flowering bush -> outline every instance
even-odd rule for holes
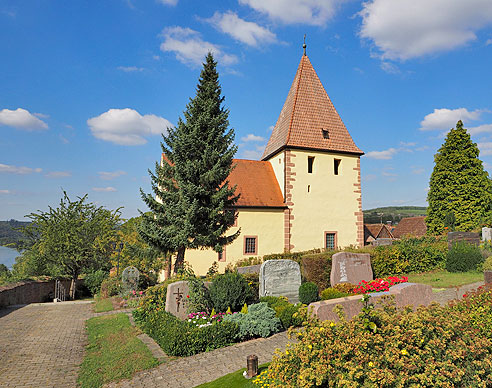
[[[470,323],[485,336],[492,339],[492,287],[489,285],[480,287],[476,290],[463,295],[464,300],[451,302],[450,306],[455,310],[466,313],[469,318]]]
[[[384,279],[376,279],[369,282],[364,280],[360,282],[358,286],[352,291],[357,294],[362,294],[374,292],[383,292],[388,291],[391,286],[401,283],[408,282],[408,277],[404,276],[400,278],[395,276],[390,276]]]
[[[196,313],[190,313],[187,317],[187,322],[194,326],[201,327],[209,326],[217,322],[221,322],[226,314],[227,313],[220,313],[212,315],[210,315],[205,312],[198,312]]]

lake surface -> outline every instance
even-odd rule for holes
[[[2,246],[0,246],[0,264],[4,264],[10,269],[12,269],[12,266],[15,262],[15,258],[20,255],[18,251],[14,249]]]

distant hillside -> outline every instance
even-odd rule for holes
[[[397,224],[402,218],[418,216],[425,216],[427,207],[409,206],[398,206],[396,207],[384,207],[372,209],[364,210],[364,223],[371,224],[383,222],[386,223],[391,220],[392,224]]]
[[[18,230],[15,229],[27,226],[30,222],[21,221],[13,220],[8,221],[0,221],[0,245],[4,246],[8,244],[16,244],[23,239],[23,234]]]

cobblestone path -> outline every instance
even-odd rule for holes
[[[60,303],[31,304],[17,309],[11,308],[0,310],[0,387],[5,388],[41,387],[45,388],[52,387],[76,387],[77,374],[84,355],[87,338],[85,328],[85,320],[93,316],[91,304],[84,302],[64,302]]]
[[[131,380],[124,380],[117,383],[110,383],[104,387],[110,388],[145,388],[164,387],[183,388],[194,387],[203,383],[211,381],[230,373],[246,367],[246,357],[251,354],[257,354],[260,364],[271,361],[274,352],[277,347],[283,350],[289,341],[285,332],[284,332],[265,339],[261,338],[189,357],[179,359],[162,364],[156,368],[137,373]]]

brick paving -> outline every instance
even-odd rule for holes
[[[64,302],[58,303],[33,304],[18,308],[11,308],[0,310],[0,387],[5,388],[41,387],[45,388],[54,387],[75,387],[78,371],[84,355],[87,338],[85,327],[85,320],[93,315],[91,305],[85,302]]]

